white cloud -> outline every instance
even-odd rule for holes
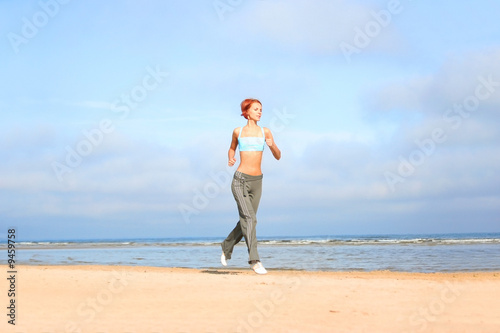
[[[116,103],[112,103],[105,101],[82,101],[84,102],[75,103],[71,104],[74,106],[85,107],[83,108],[100,109],[114,111],[118,110]]]
[[[364,31],[368,22],[377,22],[372,13],[387,9],[385,5],[379,8],[363,4],[340,0],[317,0],[313,1],[301,0],[291,1],[270,1],[256,2],[251,10],[247,10],[243,13],[245,26],[252,34],[263,35],[284,46],[295,48],[304,49],[314,53],[341,53],[339,45],[342,41],[353,45],[356,34],[355,28],[359,28]],[[399,37],[391,25],[394,15],[391,15],[388,26],[381,28],[380,32],[372,38],[372,42],[369,46],[370,50],[378,49],[385,50],[394,49]]]
[[[372,91],[373,108],[379,112],[386,112],[392,110],[403,112],[418,112],[424,114],[442,115],[448,108],[452,108],[455,103],[463,103],[469,97],[475,95],[479,85],[484,87],[483,81],[491,82],[486,88],[481,88],[481,94],[491,87],[495,90],[487,99],[481,101],[481,108],[486,107],[491,108],[500,106],[500,58],[500,49],[490,49],[475,52],[467,55],[457,55],[445,60],[442,67],[435,73],[422,76],[411,77]]]

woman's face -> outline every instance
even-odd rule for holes
[[[259,121],[261,117],[262,113],[262,107],[260,103],[256,102],[253,102],[248,112],[248,119],[250,120]]]

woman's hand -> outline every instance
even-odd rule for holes
[[[230,159],[229,160],[228,164],[231,168],[236,162],[236,159],[234,157]]]
[[[281,152],[277,146],[274,141],[273,136],[271,132],[268,128],[264,128],[266,138],[265,140],[271,151],[274,157],[278,160],[281,158]]]

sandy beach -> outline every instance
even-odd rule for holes
[[[258,332],[500,332],[500,272],[476,273],[447,273],[431,274],[383,272],[315,272],[272,270],[266,276],[259,276],[248,270],[216,269],[202,270],[190,269],[112,266],[18,266],[15,278],[15,326],[8,323],[9,316],[3,316],[1,332]],[[11,298],[7,296],[11,281],[8,274],[2,283],[4,311],[8,315]]]

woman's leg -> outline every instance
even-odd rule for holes
[[[232,189],[233,194],[237,203],[240,217],[240,221],[239,223],[243,237],[245,238],[249,255],[249,262],[260,260],[257,248],[256,226],[257,222],[256,215],[261,196],[262,176],[251,176],[237,172],[233,178]]]
[[[252,230],[249,230],[249,237],[251,240],[251,246],[249,246],[249,263],[253,261],[260,261],[257,248],[258,243],[256,233],[257,220],[256,216],[258,209],[260,201],[262,190],[262,180],[257,180],[255,181],[249,182],[250,186],[248,191],[248,195],[250,198],[250,202],[252,206],[253,215],[252,216],[252,222],[255,222],[250,226]]]
[[[227,260],[231,259],[232,252],[235,245],[240,242],[240,241],[243,237],[243,234],[240,226],[240,222],[238,222],[235,227],[221,244],[222,250]]]

